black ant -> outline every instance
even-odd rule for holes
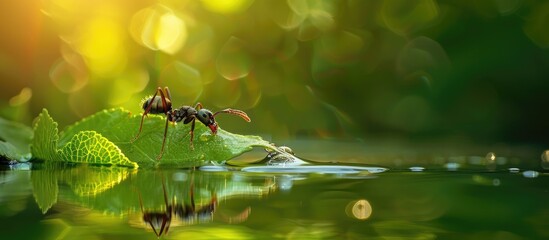
[[[197,119],[210,129],[213,135],[217,134],[218,125],[214,118],[218,113],[226,113],[239,116],[248,122],[252,121],[251,120],[246,113],[240,110],[228,108],[214,113],[207,109],[203,108],[201,103],[197,103],[194,107],[188,106],[183,106],[177,109],[172,109],[171,96],[168,87],[165,87],[163,91],[159,86],[154,95],[150,98],[144,101],[142,108],[144,112],[142,116],[139,131],[132,141],[133,142],[138,138],[141,132],[144,118],[148,113],[155,114],[163,114],[167,115],[161,151],[157,158],[158,160],[162,157],[164,150],[168,126],[168,122],[174,123],[183,121],[184,124],[191,123],[190,138],[190,143],[191,149],[194,149],[193,140],[194,136],[195,120]],[[159,92],[161,96],[157,96]]]

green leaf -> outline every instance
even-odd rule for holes
[[[120,150],[117,146],[97,132],[93,131],[81,131],[72,137],[68,143],[64,145],[60,152],[62,159],[65,161],[76,163],[83,163],[111,165],[126,166],[136,168],[139,166],[134,162],[130,161]]]
[[[30,151],[30,145],[33,132],[31,128],[19,123],[10,121],[0,118],[0,155],[10,160],[16,160],[20,162],[24,162],[29,160],[31,156]]]
[[[34,130],[34,137],[32,141],[32,146],[31,150],[34,158],[50,161],[54,161],[78,163],[83,163],[107,165],[116,165],[120,166],[139,167],[136,163],[129,161],[120,150],[117,146],[96,132],[90,131],[83,131],[73,135],[71,139],[63,144],[61,149],[58,149],[58,141],[59,139],[57,125],[45,108],[37,118]]]
[[[156,160],[161,149],[165,124],[165,117],[154,115],[150,115],[145,119],[140,137],[135,141],[131,141],[137,134],[141,120],[141,114],[132,115],[128,110],[118,109],[104,110],[84,119],[69,127],[58,136],[57,124],[49,115],[45,108],[39,116],[34,127],[34,135],[32,149],[33,157],[49,161],[55,161],[136,167],[140,166],[151,167],[161,166],[166,167],[186,167],[203,165],[206,161],[214,161],[219,162],[228,160],[250,150],[254,147],[273,148],[270,143],[256,136],[246,136],[229,133],[219,128],[217,135],[212,135],[209,129],[201,124],[196,124],[194,144],[194,149],[191,149],[190,140],[190,125],[177,124],[169,126],[164,154],[160,160]]]
[[[219,162],[230,159],[252,149],[256,146],[267,148],[272,148],[271,144],[256,136],[246,136],[235,134],[219,129],[217,135],[213,136],[207,127],[197,122],[195,129],[194,150],[190,148],[190,125],[180,124],[169,126],[164,154],[160,160],[155,159],[160,153],[166,119],[162,116],[149,114],[144,120],[142,131],[138,139],[132,143],[131,141],[137,133],[141,119],[141,114],[132,114],[126,110],[118,108],[99,112],[67,128],[60,136],[60,145],[67,144],[73,136],[83,131],[94,131],[106,138],[120,148],[123,154],[140,166],[186,167],[202,165],[207,160]]]
[[[31,151],[33,158],[51,161],[61,161],[61,157],[59,155],[57,151],[57,143],[59,138],[58,133],[58,125],[51,117],[46,109],[43,109],[42,113],[40,113],[36,120],[34,127],[34,136],[32,140]]]

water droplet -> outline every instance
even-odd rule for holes
[[[542,153],[541,158],[541,164],[542,168],[547,170],[548,168],[549,170],[549,150],[546,150]]]
[[[415,167],[410,167],[409,170],[413,172],[421,172],[425,170],[425,169],[424,167],[414,166]]]
[[[485,158],[487,161],[491,162],[495,161],[496,157],[495,153],[491,152],[487,153],[487,154]]]
[[[184,172],[178,172],[174,173],[172,177],[174,181],[178,182],[182,182],[187,181],[188,177],[188,174]]]
[[[226,42],[220,51],[217,58],[216,63],[217,69],[220,75],[222,75],[225,79],[230,80],[234,80],[246,77],[250,72],[252,68],[253,63],[252,58],[245,49],[245,42],[233,36]]]
[[[495,154],[496,153],[490,152],[485,156],[486,163],[486,167],[487,169],[492,171],[496,169],[496,165],[497,165],[496,159],[498,159]]]
[[[227,167],[223,166],[202,166],[199,168],[201,171],[212,172],[226,172],[230,170]]]
[[[287,176],[285,175],[278,178],[277,186],[278,186],[280,190],[285,191],[286,191],[290,190],[293,186],[293,179],[291,176]]]
[[[539,176],[539,172],[531,170],[527,170],[529,171],[524,171],[523,174],[524,177],[529,178],[537,178]]]
[[[459,163],[455,163],[451,162],[452,163],[448,163],[444,166],[450,171],[456,171],[460,166],[460,164]]]
[[[517,173],[521,170],[518,168],[510,168],[508,169],[510,173]]]

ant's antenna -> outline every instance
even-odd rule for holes
[[[213,115],[214,118],[217,114],[222,113],[224,113],[231,114],[239,116],[245,120],[245,121],[250,122],[251,122],[251,120],[246,113],[240,110],[235,109],[231,109],[230,108],[222,110],[221,110],[217,112],[216,111]]]

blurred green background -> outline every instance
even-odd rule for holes
[[[549,1],[519,0],[456,1],[414,0],[286,0],[161,0],[157,1],[131,0],[25,0],[0,2],[0,79],[1,83],[0,116],[29,124],[42,108],[47,108],[62,127],[105,108],[124,107],[136,114],[141,113],[140,102],[145,96],[152,95],[158,86],[169,86],[175,106],[192,105],[199,101],[212,110],[230,107],[245,110],[253,120],[250,124],[232,116],[221,116],[217,119],[222,127],[233,132],[269,136],[273,139],[322,138],[398,139],[435,141],[450,140],[478,143],[508,142],[543,143],[549,137],[547,94],[549,87]]]

